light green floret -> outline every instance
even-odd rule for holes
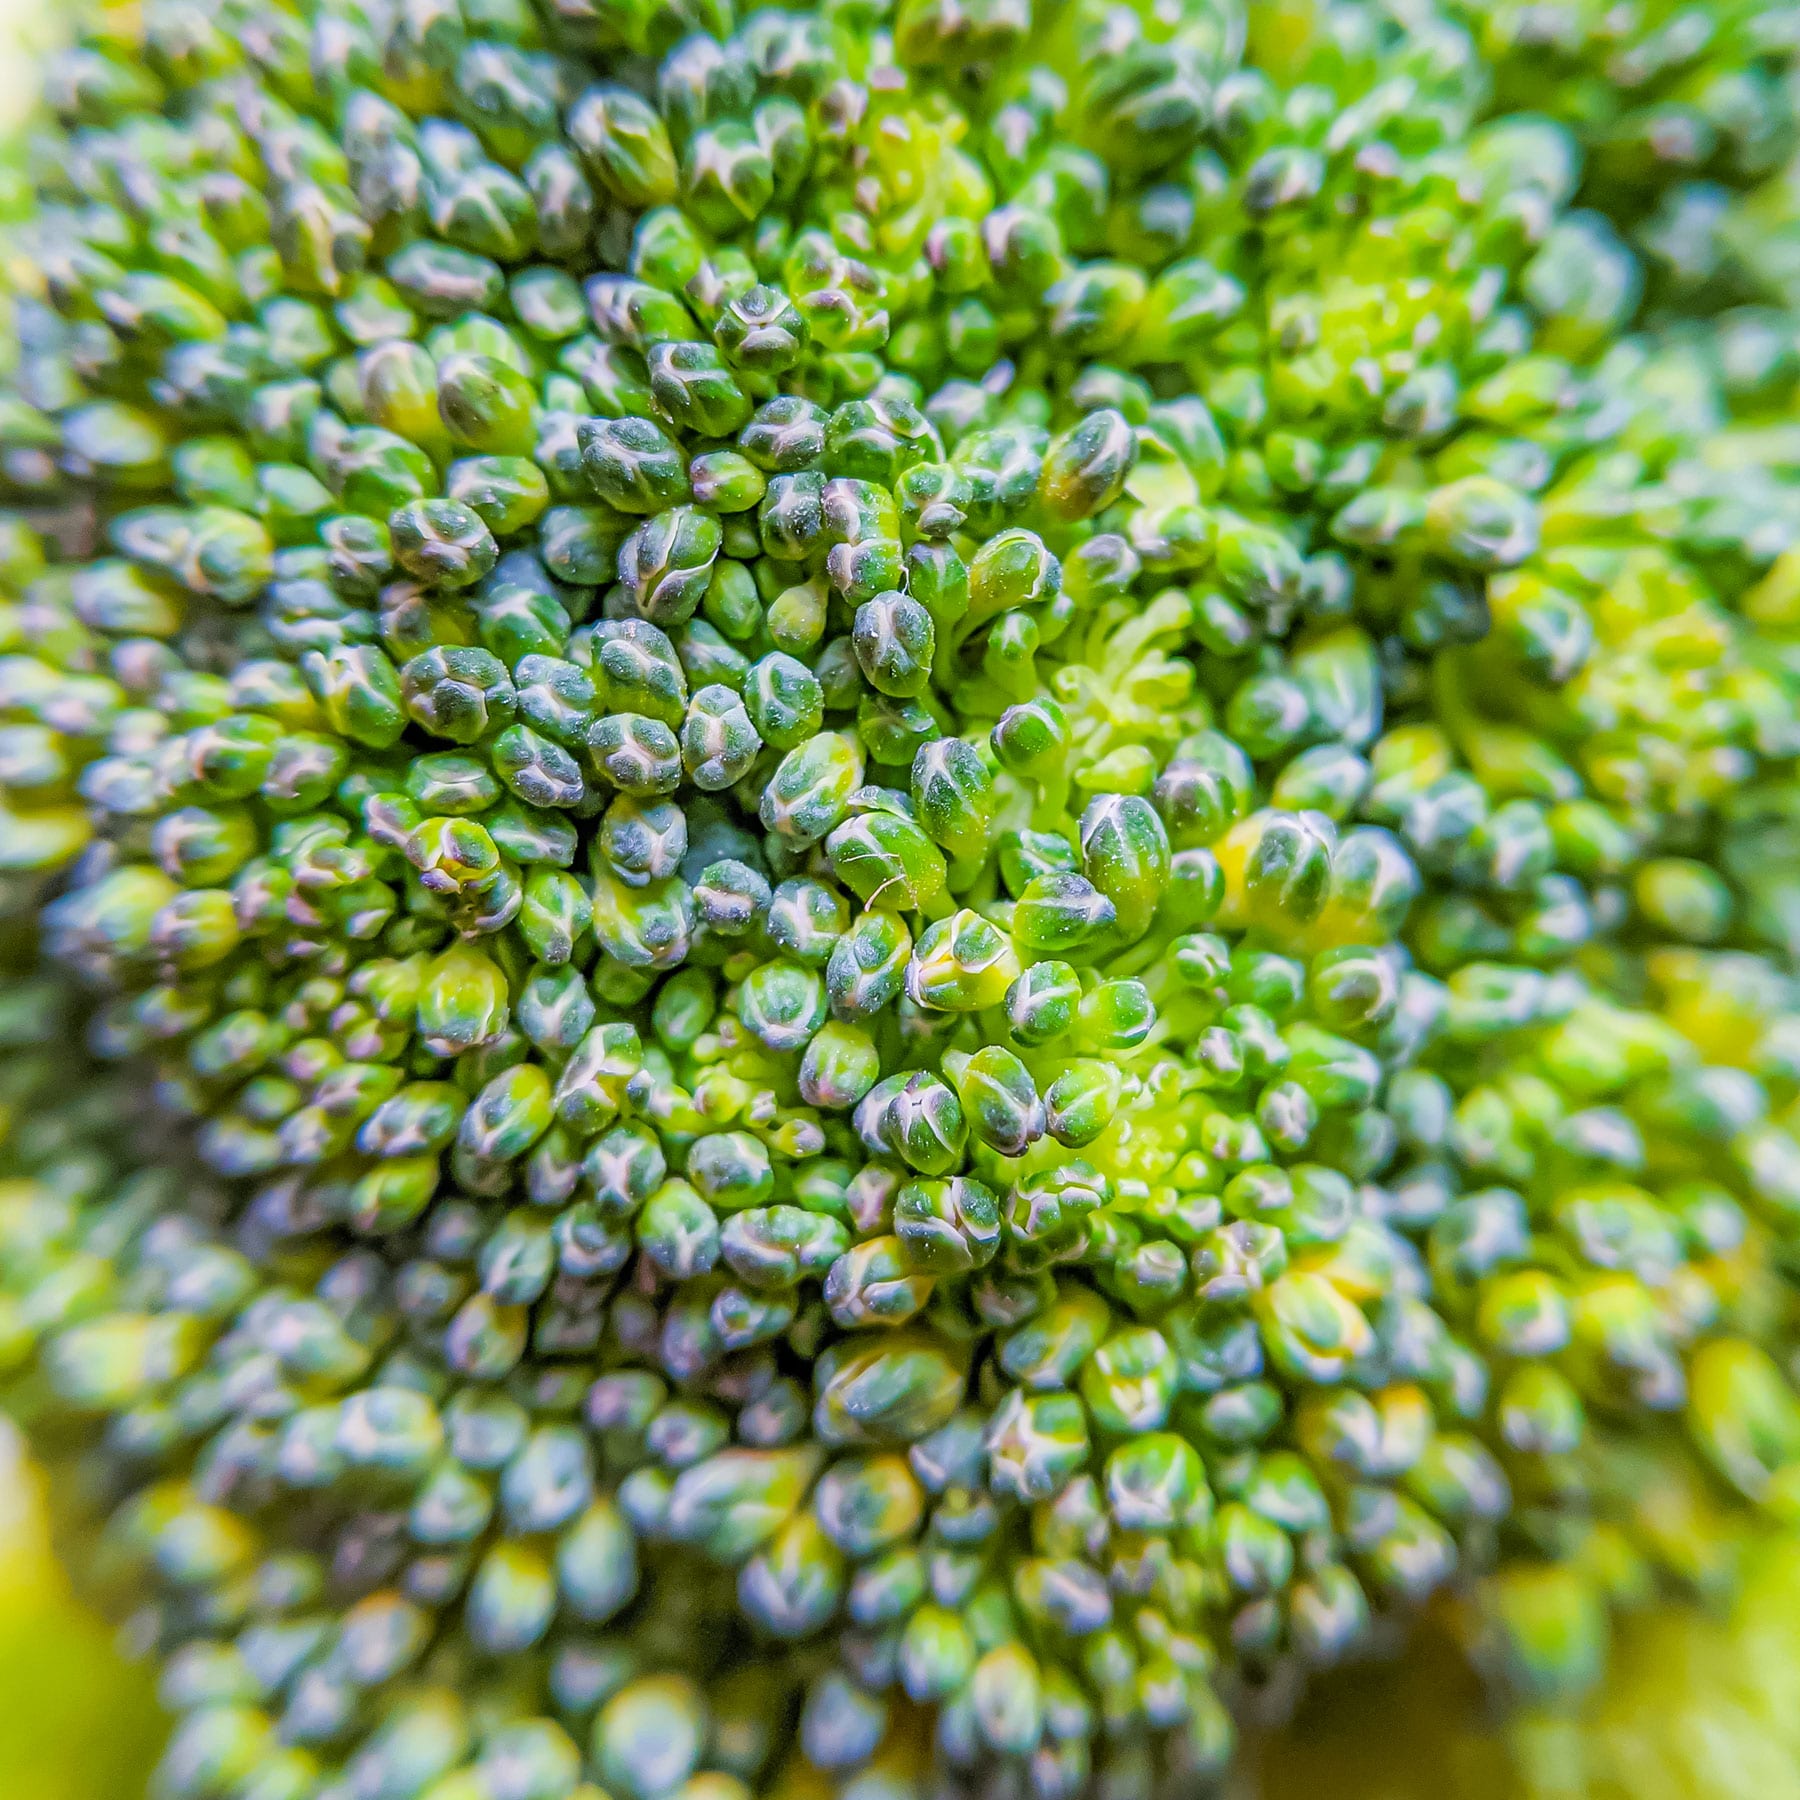
[[[1664,1590],[1719,1592],[1760,1524],[1800,1518],[1800,969],[1800,293],[1792,285],[1795,33],[1779,5],[1644,8],[915,0],[736,15],[727,0],[160,0],[95,25],[49,70],[28,215],[7,227],[18,349],[0,407],[1,1372],[7,1400],[107,1515],[102,1575],[178,1714],[161,1800],[1159,1800],[1224,1777],[1242,1702],[1361,1652],[1434,1603],[1513,1689],[1568,1695],[1596,1677],[1613,1613]]]

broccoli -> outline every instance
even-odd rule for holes
[[[1372,1647],[1436,1603],[1498,1679],[1530,1695],[1578,1692],[1600,1669],[1612,1614],[1659,1590],[1720,1591],[1763,1523],[1800,1518],[1800,283],[1791,280],[1799,30],[1779,0],[1704,6],[905,0],[735,14],[723,0],[151,0],[96,15],[54,63],[6,243],[18,349],[0,406],[1,1001],[0,1369],[10,1405],[106,1517],[100,1568],[180,1720],[158,1777],[163,1800],[1153,1800],[1223,1776],[1242,1703]]]

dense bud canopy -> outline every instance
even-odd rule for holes
[[[0,1337],[5,1396],[106,1507],[105,1566],[180,1718],[159,1779],[165,1800],[791,1800],[884,1795],[1184,1800],[1229,1768],[1236,1702],[1445,1597],[1494,1672],[1530,1691],[1591,1679],[1612,1609],[1661,1586],[1714,1588],[1758,1517],[1800,1517],[1800,859],[1800,508],[1795,267],[1793,15],[1772,0],[1673,9],[993,0],[735,12],[730,0],[153,0],[94,26],[50,68],[29,213],[8,226],[18,350],[0,405],[0,896],[7,917]]]

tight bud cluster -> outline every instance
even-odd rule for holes
[[[1612,1611],[1661,1588],[1718,1588],[1758,1518],[1800,1519],[1800,450],[1800,305],[1780,285],[1800,32],[1773,0],[1694,8],[941,0],[734,13],[729,0],[152,0],[101,19],[50,69],[29,214],[8,227],[19,346],[0,414],[0,877],[6,924],[0,1363],[7,1398],[106,1512],[104,1569],[180,1720],[159,1776],[163,1800],[1157,1800],[1224,1774],[1243,1697],[1365,1651],[1430,1602],[1516,1687],[1567,1692],[1594,1675]]]

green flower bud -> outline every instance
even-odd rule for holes
[[[966,523],[965,485],[961,471],[946,463],[915,464],[901,474],[894,490],[904,540],[922,539],[930,543],[941,543]]]
[[[632,1216],[661,1185],[667,1169],[660,1144],[647,1127],[623,1124],[609,1131],[589,1148],[582,1165],[582,1179],[604,1218],[615,1219]],[[559,1116],[583,1131],[601,1109],[593,1102],[617,1087],[619,1098],[635,1066],[631,1053],[637,1046],[628,1026],[600,1026],[586,1036],[576,1056],[586,1066],[578,1083],[571,1084],[567,1070],[555,1097]],[[589,1103],[584,1117],[570,1105],[580,1090],[585,1090]]]
[[[782,1205],[739,1210],[727,1219],[720,1234],[723,1259],[739,1278],[754,1289],[775,1291],[790,1287],[804,1277],[823,1277],[848,1246],[847,1232],[837,1221],[792,1206]]]
[[[1084,1061],[1070,1063],[1044,1092],[1044,1129],[1061,1144],[1076,1149],[1093,1142],[1111,1123],[1120,1101],[1120,1074],[1111,1064]]]
[[[725,450],[702,453],[694,458],[689,467],[689,478],[695,502],[713,512],[725,514],[740,514],[756,509],[766,491],[766,478],[756,466],[738,452]]]
[[[994,727],[989,738],[997,760],[1009,773],[1037,780],[1052,777],[1061,770],[1068,750],[1068,726],[1062,708],[1046,695],[1008,707]]]
[[[907,972],[907,992],[916,1005],[942,1011],[976,1011],[1000,1003],[1018,975],[1018,959],[1007,939],[988,919],[965,909],[949,919],[934,921],[917,941]]]
[[[1185,1440],[1171,1433],[1150,1433],[1120,1446],[1107,1460],[1104,1479],[1109,1506],[1115,1523],[1123,1530],[1168,1533],[1206,1520],[1211,1510],[1211,1497],[1199,1456]]]
[[[931,663],[935,648],[935,631],[930,613],[914,599],[892,592],[878,594],[858,607],[851,637],[858,663],[870,685],[885,694],[906,698],[923,692],[929,686]]]
[[[871,536],[860,541],[832,543],[826,555],[826,573],[832,593],[857,609],[886,593],[895,591],[903,576],[902,548],[895,539]],[[916,669],[925,661],[922,652],[924,626],[916,613],[904,608],[895,628],[901,635],[899,644],[888,644],[879,633],[863,633],[869,657],[884,670],[894,670],[896,654],[904,654],[907,668]]]
[[[455,946],[432,960],[423,971],[418,992],[416,1027],[427,1048],[440,1056],[455,1056],[496,1038],[506,1029],[509,1013],[506,977],[485,955],[471,947]]]
[[[1137,1047],[1148,1038],[1156,1023],[1156,1010],[1144,985],[1135,979],[1102,982],[1083,997],[1077,1015],[1077,1034],[1084,1049],[1121,1050]]]
[[[1242,310],[1246,297],[1241,285],[1203,259],[1191,257],[1168,265],[1151,285],[1138,323],[1135,343],[1141,353],[1152,357],[1191,351],[1205,345],[1214,333]]]
[[[1309,699],[1298,683],[1282,675],[1255,676],[1236,691],[1226,712],[1226,729],[1256,759],[1268,761],[1295,747],[1313,725]]]
[[[1097,1424],[1106,1432],[1117,1434],[1161,1432],[1174,1396],[1178,1373],[1176,1359],[1162,1335],[1146,1326],[1122,1330],[1102,1344],[1085,1364],[1080,1375],[1080,1392]]]
[[[1012,935],[1025,954],[1066,954],[1092,943],[1105,943],[1117,922],[1115,904],[1083,875],[1057,872],[1033,877],[1020,896],[1013,914]]]
[[[556,1606],[556,1583],[551,1565],[534,1549],[522,1543],[503,1540],[486,1552],[471,1581],[465,1614],[466,1627],[473,1643],[488,1656],[515,1654],[537,1643],[547,1631]]]
[[[713,1210],[688,1183],[673,1179],[662,1184],[636,1215],[635,1234],[639,1250],[658,1274],[673,1282],[687,1282],[710,1272],[719,1259],[719,1227]]]
[[[589,732],[588,751],[599,771],[624,794],[641,799],[674,792],[681,782],[683,770],[679,746],[673,731],[660,720],[628,712],[612,714],[595,720]]]
[[[758,509],[758,535],[765,556],[800,564],[814,559],[824,546],[825,519],[823,502],[824,480],[821,474],[805,468],[799,472],[774,474]],[[754,444],[753,427],[743,437]]]
[[[795,365],[806,348],[809,335],[805,320],[785,295],[777,289],[758,284],[727,302],[714,327],[714,340],[722,354],[734,366],[759,375],[780,375]]]
[[[577,942],[591,929],[591,901],[574,877],[556,869],[533,869],[526,875],[519,927],[535,959],[552,967],[564,966],[573,958]]]
[[[1580,1397],[1565,1377],[1549,1365],[1527,1365],[1515,1371],[1507,1380],[1498,1398],[1497,1415],[1502,1437],[1510,1448],[1522,1453],[1549,1456],[1567,1455],[1580,1444],[1585,1434],[1585,1413]]]
[[[595,877],[593,900],[593,929],[600,946],[614,959],[632,969],[665,969],[677,966],[686,958],[693,931],[693,893],[678,876],[632,888],[609,875]]]
[[[1000,1217],[997,1196],[980,1182],[960,1176],[947,1180],[910,1182],[899,1191],[893,1211],[896,1240],[906,1266],[928,1275],[963,1273],[986,1265],[997,1251],[1000,1235]]]
[[[551,1117],[550,1079],[539,1065],[523,1064],[496,1077],[477,1094],[463,1118],[459,1133],[459,1145],[471,1155],[490,1161],[515,1161],[549,1128]]]
[[[491,533],[479,514],[455,500],[411,500],[390,514],[388,525],[396,561],[419,581],[454,588],[471,586],[493,571],[499,553]]]
[[[1061,566],[1034,533],[1016,528],[989,538],[969,566],[970,618],[979,621],[1013,609],[1049,605],[1061,590]]]
[[[697,916],[713,935],[728,938],[739,937],[749,931],[769,906],[771,897],[767,880],[757,871],[740,862],[726,858],[705,868],[694,888],[694,900]]]
[[[842,1600],[846,1577],[844,1558],[809,1513],[790,1518],[769,1545],[744,1566],[738,1581],[738,1603],[752,1624],[776,1639],[799,1640],[818,1632],[834,1617]]]
[[[658,409],[676,426],[704,437],[732,436],[749,421],[753,405],[731,373],[718,349],[707,343],[666,343],[653,346],[647,359],[650,384]]]
[[[1021,1156],[1045,1131],[1044,1107],[1032,1077],[1015,1055],[998,1045],[988,1045],[953,1064],[947,1055],[944,1064],[954,1083],[973,1137],[1004,1156]]]
[[[776,1052],[800,1049],[823,1024],[826,1016],[826,986],[814,970],[800,963],[777,960],[763,964],[746,976],[738,992],[738,1012],[747,1029]]]
[[[243,1704],[214,1704],[190,1711],[177,1728],[159,1766],[159,1781],[180,1800],[226,1791],[255,1779],[279,1753],[270,1721],[262,1712]]]
[[[1170,868],[1170,844],[1161,820],[1148,802],[1133,795],[1098,795],[1083,812],[1080,830],[1083,870],[1089,882],[1114,905],[1117,931],[1128,942],[1146,932],[1167,888]]]
[[[539,549],[546,569],[558,580],[585,587],[599,584],[613,572],[617,549],[627,530],[622,515],[608,506],[552,506],[540,522]]]
[[[1029,1558],[1020,1560],[1014,1580],[1015,1596],[1031,1623],[1070,1638],[1086,1637],[1104,1629],[1112,1622],[1112,1601],[1103,1578],[1090,1565],[1071,1559]],[[1075,1493],[1088,1478],[1082,1477],[1065,1492]]]
[[[1652,924],[1684,941],[1705,944],[1715,942],[1728,931],[1735,906],[1729,888],[1713,870],[1688,858],[1660,858],[1642,865],[1634,877],[1634,893],[1639,909]]]
[[[874,909],[860,914],[847,931],[837,937],[830,950],[826,971],[827,990],[832,1010],[839,1019],[850,1023],[873,1016],[902,992],[912,950],[912,939],[904,923],[893,913]]]
[[[752,664],[744,680],[743,702],[760,736],[776,749],[786,751],[800,747],[817,734],[823,718],[823,693],[815,674],[794,658],[777,651]]]
[[[1484,572],[1513,567],[1527,559],[1538,546],[1539,528],[1537,509],[1528,497],[1491,477],[1471,476],[1433,491],[1422,522],[1427,541],[1439,555],[1462,566]]]
[[[786,754],[763,791],[759,813],[765,827],[787,841],[802,846],[822,839],[843,816],[850,794],[863,782],[863,758],[856,741],[840,733],[822,731]],[[766,739],[771,734],[759,724]]]
[[[1112,1318],[1105,1301],[1089,1289],[1072,1285],[1058,1288],[1054,1302],[1001,1340],[999,1358],[1001,1368],[1026,1392],[1052,1391],[1066,1387],[1105,1338]]]
[[[572,808],[580,805],[586,793],[579,766],[570,752],[519,724],[502,731],[489,748],[494,767],[509,790],[527,805],[549,808]]]
[[[456,898],[487,883],[501,870],[499,853],[486,829],[471,819],[435,818],[425,820],[408,838],[404,847],[408,861],[419,871],[421,883],[429,892],[448,898]]]
[[[935,1075],[924,1071],[891,1077],[877,1084],[858,1106],[854,1120],[856,1130],[872,1155],[895,1155],[923,1175],[945,1174],[958,1164],[967,1130],[955,1092]]]
[[[1137,435],[1118,411],[1104,409],[1091,413],[1051,444],[1044,461],[1039,487],[1044,506],[1057,517],[1070,521],[1089,518],[1119,498],[1137,455]]]
[[[330,651],[310,651],[302,658],[302,673],[337,734],[381,750],[395,743],[404,727],[401,686],[392,665],[378,648],[363,644]]]
[[[593,679],[611,710],[641,712],[673,728],[681,724],[687,704],[686,677],[673,643],[656,625],[635,619],[608,622],[597,629]]]
[[[1282,1369],[1292,1369],[1304,1379],[1319,1381],[1339,1380],[1347,1367],[1374,1350],[1374,1335],[1362,1313],[1322,1276],[1292,1272],[1274,1281],[1259,1298],[1259,1315],[1271,1357]]]
[[[1721,1339],[1707,1346],[1696,1359],[1690,1373],[1689,1422],[1706,1457],[1727,1481],[1754,1500],[1765,1497],[1782,1469],[1793,1461],[1800,1415],[1791,1392],[1763,1353],[1739,1339]]]
[[[726,237],[757,218],[774,197],[775,177],[770,155],[751,128],[731,121],[703,126],[689,142],[681,162],[681,186],[684,208],[705,229]]]
[[[912,820],[889,811],[855,814],[836,827],[825,842],[834,875],[866,905],[910,911],[929,906],[943,890],[945,869],[941,853]]]
[[[670,801],[641,801],[623,793],[606,809],[594,847],[612,875],[629,887],[645,887],[673,876],[688,853],[688,816]]]
[[[457,445],[489,456],[529,457],[537,442],[535,395],[528,380],[498,357],[456,351],[440,361],[436,370],[436,408],[444,427]]]
[[[614,1693],[595,1718],[590,1752],[595,1769],[609,1790],[635,1800],[662,1800],[682,1787],[700,1763],[708,1725],[705,1702],[698,1688],[684,1676],[643,1676]]]
[[[686,458],[658,425],[646,418],[625,417],[581,421],[579,428],[581,462],[594,491],[608,505],[623,513],[653,514],[686,501],[690,494]]]
[[[924,1496],[906,1461],[895,1454],[842,1458],[825,1473],[813,1495],[812,1506],[820,1525],[835,1546],[846,1555],[860,1562],[908,1539],[920,1523],[924,1509]]]
[[[976,1665],[971,1683],[973,1705],[981,1736],[991,1749],[1002,1755],[1028,1755],[1036,1749],[1044,1731],[1044,1708],[1039,1667],[1028,1650],[1014,1641],[990,1649]]]
[[[537,521],[549,504],[550,490],[542,471],[524,455],[495,454],[470,457],[454,462],[446,473],[446,489],[449,499],[471,509],[497,538],[514,535]]]
[[[912,1612],[925,1593],[925,1576],[922,1558],[911,1548],[901,1548],[876,1557],[854,1573],[846,1597],[846,1610],[852,1621],[866,1628],[903,1622]],[[809,1743],[807,1754],[816,1762],[824,1761]],[[807,1727],[803,1718],[802,1731]]]
[[[504,662],[485,651],[454,644],[416,655],[400,669],[400,701],[411,721],[436,738],[447,738],[453,743],[471,743],[509,724],[519,704]]]
[[[586,983],[579,971],[566,967],[556,970],[542,969],[534,973],[520,995],[518,1014],[519,1028],[535,1045],[559,1056],[574,1051],[594,1022],[595,1008]]]
[[[416,757],[407,770],[407,797],[420,809],[457,818],[486,812],[499,799],[502,791],[490,770],[473,757],[447,752]]]
[[[1026,1048],[1035,1048],[1055,1041],[1073,1030],[1082,996],[1079,978],[1068,964],[1056,961],[1042,961],[1029,965],[1007,990],[1004,1000],[1009,1029],[1015,1042]]]
[[[715,684],[700,688],[691,699],[681,735],[683,762],[692,783],[705,792],[720,792],[732,786],[749,771],[764,743],[740,695],[729,687]]]
[[[943,4],[941,0],[909,0],[897,19],[896,42],[902,64],[910,68],[926,68],[947,64],[958,67],[966,61],[987,61],[1007,54],[1025,38],[1029,23],[1017,9],[1002,5],[984,5],[966,13]]]
[[[898,1655],[900,1682],[909,1699],[919,1704],[945,1700],[963,1687],[975,1667],[976,1651],[966,1624],[953,1610],[933,1604],[920,1606],[908,1620],[900,1640]]]
[[[971,859],[984,853],[996,803],[993,780],[977,752],[959,738],[940,738],[920,749],[911,766],[911,792],[920,826],[954,859]]]
[[[870,1036],[857,1026],[830,1019],[810,1039],[801,1063],[798,1079],[801,1096],[808,1104],[835,1111],[850,1108],[860,1101],[880,1076],[880,1057]]]
[[[1177,849],[1213,843],[1249,811],[1255,790],[1254,774],[1241,748],[1219,733],[1202,733],[1184,742],[1176,760],[1167,766],[1155,785],[1154,802]]]
[[[1016,1388],[1008,1395],[990,1421],[985,1439],[989,1460],[989,1483],[995,1493],[1031,1505],[1059,1494],[1086,1463],[1089,1453],[1087,1423],[1081,1400],[1071,1393],[1048,1393],[1029,1396]]]
[[[947,1423],[964,1399],[965,1375],[947,1347],[928,1337],[898,1331],[872,1340],[854,1338],[828,1348],[815,1362],[813,1430],[822,1441],[833,1446],[879,1446],[912,1444]]]
[[[698,1139],[689,1152],[688,1179],[715,1210],[726,1212],[766,1204],[774,1189],[768,1152],[758,1140],[743,1132],[712,1133]]]
[[[570,108],[567,118],[568,137],[591,175],[612,199],[625,206],[639,209],[671,203],[677,191],[677,167],[667,131],[654,109],[629,88],[605,84],[589,87]]]
[[[619,550],[619,581],[639,615],[660,626],[674,626],[693,616],[705,594],[722,541],[720,526],[714,516],[685,505],[662,511],[638,525]]]
[[[833,1264],[824,1283],[824,1298],[834,1323],[845,1329],[903,1324],[921,1310],[932,1293],[933,1276],[919,1271],[909,1256],[907,1247],[897,1236],[868,1239],[844,1252]]]

